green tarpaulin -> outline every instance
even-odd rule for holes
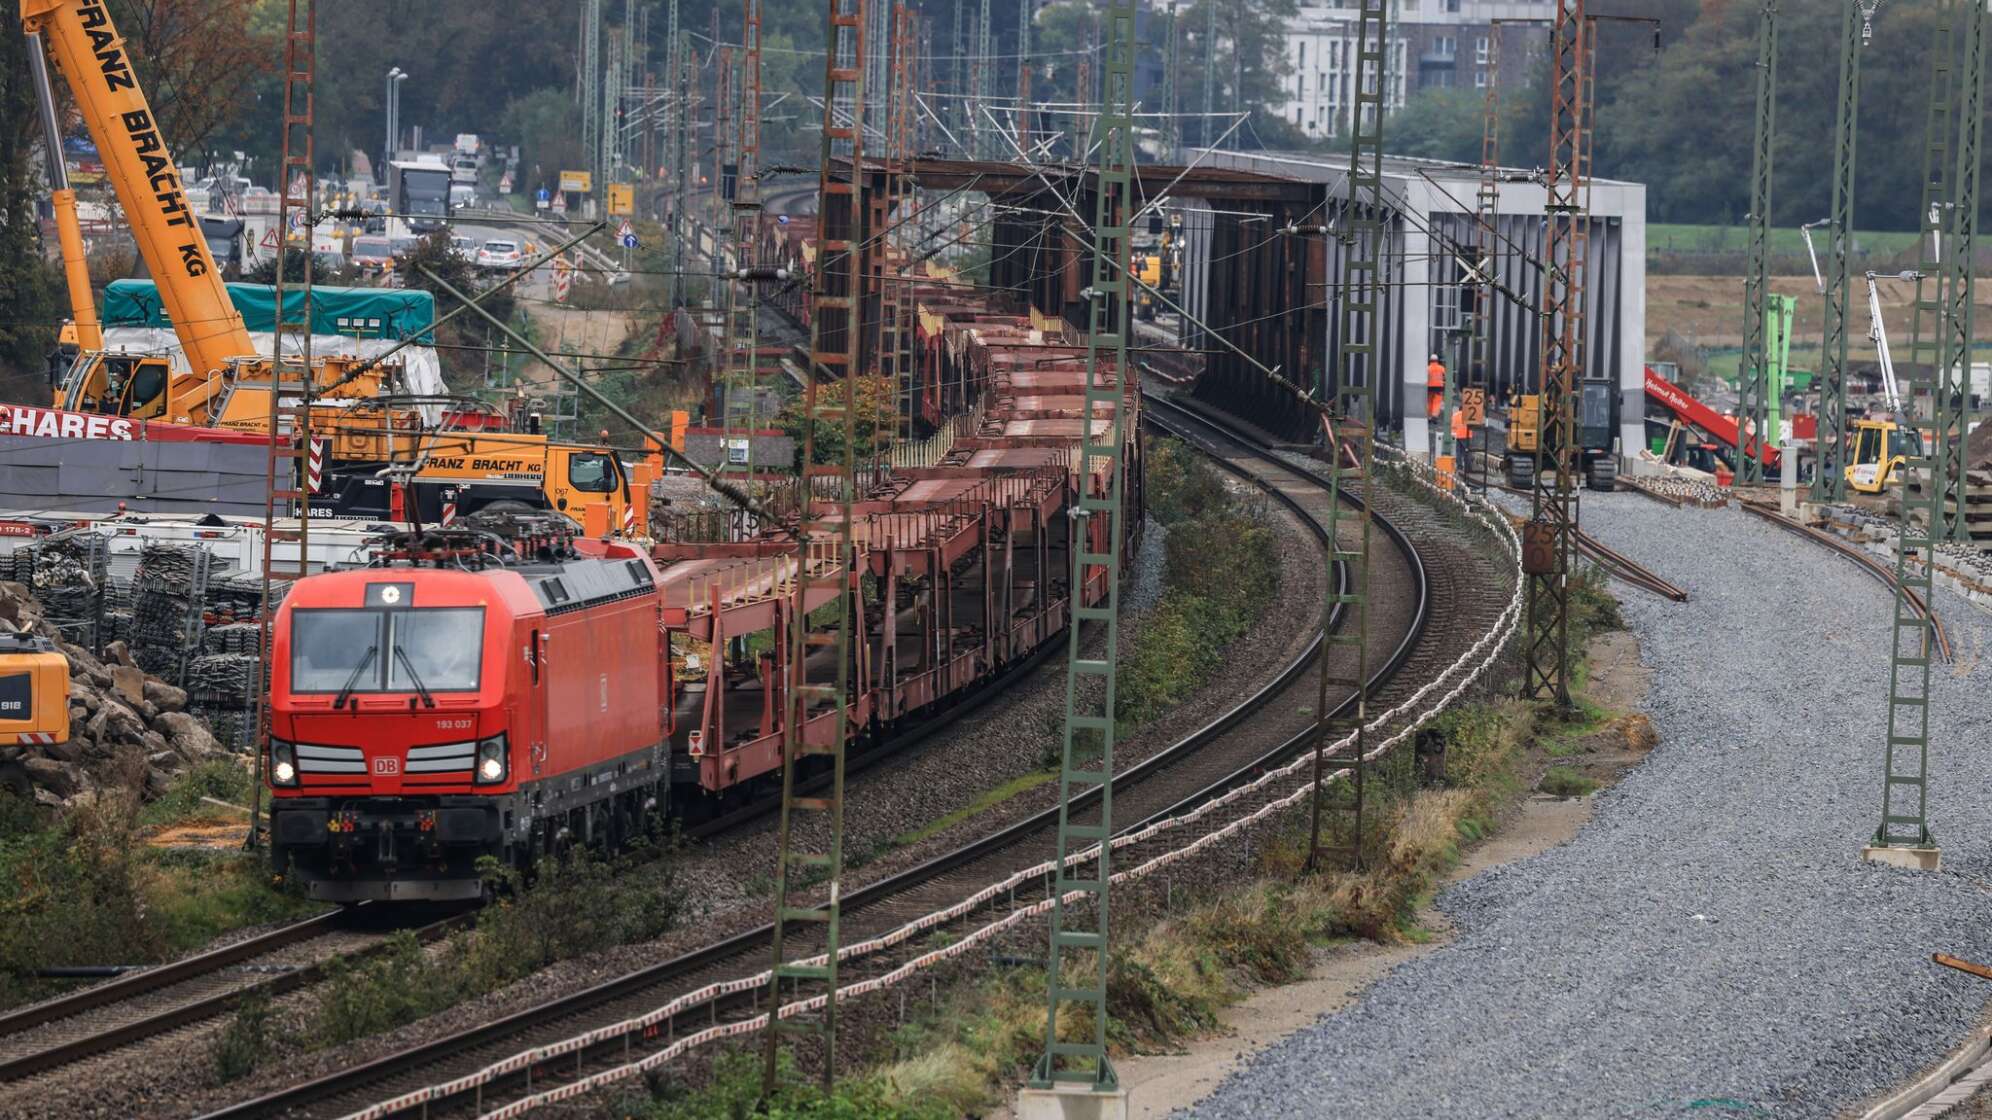
[[[422,290],[317,286],[312,289],[312,330],[313,334],[403,340],[416,335],[426,335],[435,318],[434,295]],[[103,294],[102,321],[105,327],[172,327],[152,280],[121,279],[112,281]],[[275,289],[264,285],[232,283],[226,285],[235,308],[243,314],[247,330],[254,332],[275,332]],[[293,290],[285,295],[290,319],[303,307],[304,292]]]

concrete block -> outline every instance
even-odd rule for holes
[[[1048,1089],[1027,1088],[1020,1091],[1015,1112],[1016,1120],[1128,1120],[1128,1091],[1124,1088],[1108,1092],[1094,1092],[1083,1086],[1061,1086]]]
[[[1935,871],[1940,869],[1940,848],[1916,848],[1865,846],[1862,850],[1862,857],[1867,861],[1908,870]]]

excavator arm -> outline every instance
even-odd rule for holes
[[[254,349],[239,312],[235,311],[185,194],[181,178],[139,83],[104,0],[19,0],[24,31],[39,36],[70,87],[98,149],[146,265],[153,275],[193,373],[168,392],[172,399],[215,379],[232,359],[253,356]],[[187,411],[175,405],[169,408],[169,419],[180,419]]]

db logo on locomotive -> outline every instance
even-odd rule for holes
[[[399,759],[392,757],[375,757],[372,768],[375,775],[394,775],[399,773],[400,763]]]

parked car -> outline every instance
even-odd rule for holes
[[[450,239],[453,252],[458,256],[467,261],[474,261],[478,250],[478,244],[474,238],[459,236],[454,236]]]
[[[476,254],[475,263],[479,268],[506,269],[516,269],[523,262],[524,256],[519,243],[511,240],[487,240]]]

